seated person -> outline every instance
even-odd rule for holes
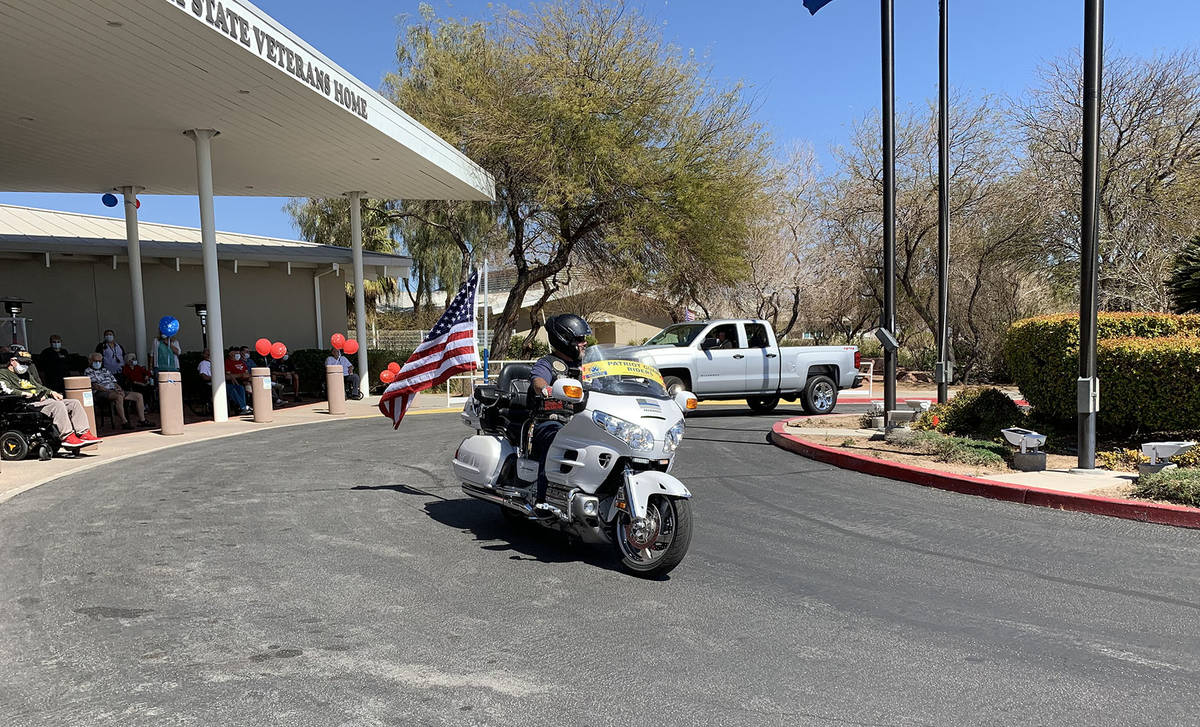
[[[228,350],[224,365],[227,385],[227,389],[232,390],[233,396],[241,401],[241,407],[238,413],[247,414],[253,410],[248,404],[248,396],[251,379],[248,366],[242,361],[240,349],[235,347]]]
[[[269,366],[273,381],[284,387],[290,382],[294,401],[301,401],[302,397],[300,392],[299,377],[294,365],[289,362],[289,354],[284,354],[284,356],[278,359],[272,359]]]
[[[90,432],[87,414],[80,402],[72,399],[64,399],[63,395],[42,385],[35,369],[32,365],[32,356],[21,347],[11,348],[6,356],[7,365],[0,369],[0,393],[19,395],[28,400],[31,405],[51,417],[62,438],[62,447],[74,449],[102,440]]]
[[[226,378],[226,396],[231,409],[235,413],[244,413],[250,411],[246,404],[245,389],[231,379],[227,373]],[[197,367],[197,371],[203,381],[211,386],[213,372],[209,349],[203,349],[202,358]]]
[[[325,366],[341,365],[343,369],[344,382],[347,388],[349,398],[357,400],[362,399],[363,395],[359,389],[360,381],[359,375],[354,372],[353,366],[348,358],[338,349],[332,349],[331,354],[325,361]]]
[[[61,336],[55,334],[50,336],[49,341],[50,345],[41,352],[37,364],[45,386],[61,393],[65,391],[64,379],[70,373],[68,365],[69,351],[62,346]]]
[[[145,417],[144,400],[142,394],[135,392],[126,392],[119,384],[115,376],[104,367],[103,355],[95,352],[90,354],[88,375],[91,380],[93,392],[97,400],[111,405],[116,420],[120,422],[123,429],[134,429],[134,424],[127,419],[124,403],[128,401],[134,404],[139,426],[144,427],[151,426]]]
[[[711,336],[706,337],[701,347],[706,350],[717,349],[732,349],[736,347],[735,336],[727,327],[723,326],[716,329]]]
[[[156,395],[155,383],[149,369],[139,365],[135,353],[130,353],[125,355],[125,365],[122,371],[122,376],[129,384],[131,389],[136,392],[142,394],[149,408]]]
[[[178,357],[182,351],[180,345],[175,338],[160,333],[157,337],[150,350],[150,367],[155,372],[176,372],[180,371]]]

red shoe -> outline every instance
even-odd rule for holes
[[[102,441],[102,439],[97,437],[88,430],[86,430],[81,434],[77,436],[81,441],[91,443],[97,443]]]
[[[78,448],[84,446],[85,442],[73,432],[61,440],[62,446],[68,448]]]

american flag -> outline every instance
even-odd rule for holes
[[[696,316],[695,312],[689,309],[685,309],[684,320],[687,321],[692,321],[696,320]]]
[[[394,382],[386,388],[379,402],[379,410],[394,422],[394,429],[398,427],[413,397],[420,391],[442,383],[458,373],[475,370],[477,365],[474,325],[475,301],[479,273],[474,270],[438,321],[400,370]]]

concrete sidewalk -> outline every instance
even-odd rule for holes
[[[252,416],[231,416],[227,422],[219,423],[208,421],[186,424],[183,435],[165,436],[156,429],[124,432],[104,436],[104,441],[96,446],[84,448],[79,456],[71,458],[56,457],[45,462],[32,459],[0,462],[0,504],[22,492],[62,476],[131,457],[179,445],[270,429],[317,422],[331,422],[357,418],[384,418],[378,409],[379,396],[366,396],[363,400],[346,402],[347,415],[330,416],[326,401],[310,402],[274,411],[272,423],[255,423]],[[447,407],[445,394],[418,394],[407,415],[460,412],[462,404],[453,404]]]

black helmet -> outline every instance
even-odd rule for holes
[[[552,317],[546,321],[546,330],[551,347],[570,360],[576,360],[579,356],[576,345],[577,340],[586,338],[594,332],[582,317],[572,314],[563,314]]]

